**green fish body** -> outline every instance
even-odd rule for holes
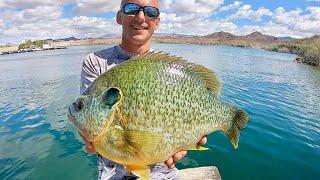
[[[175,153],[181,150],[196,149],[198,143],[202,136],[220,130],[224,131],[235,148],[238,146],[240,131],[247,124],[249,114],[237,108],[223,103],[218,98],[221,88],[219,80],[213,72],[203,66],[188,62],[180,58],[162,53],[148,53],[133,58],[111,69],[97,78],[89,88],[86,95],[78,99],[69,109],[69,118],[76,126],[81,134],[93,143],[97,152],[106,158],[123,165],[140,176],[147,178],[146,167],[151,164],[162,162],[168,159]]]

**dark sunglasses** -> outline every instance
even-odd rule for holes
[[[142,9],[145,15],[151,18],[156,19],[158,16],[159,18],[160,13],[158,8],[151,6],[141,6],[137,4],[133,3],[127,3],[123,5],[122,8],[123,13],[129,15],[135,15],[139,13],[141,9]]]

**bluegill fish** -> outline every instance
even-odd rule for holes
[[[149,53],[137,56],[111,69],[97,78],[88,89],[86,95],[81,97],[69,107],[69,118],[75,125],[83,136],[94,144],[95,150],[104,157],[125,166],[132,172],[144,179],[148,179],[149,175],[148,165],[162,162],[169,158],[176,152],[182,150],[198,149],[197,143],[202,136],[222,129],[229,138],[233,146],[237,148],[241,129],[245,127],[248,120],[248,113],[237,108],[223,103],[218,98],[221,88],[220,82],[217,76],[210,70],[201,65],[191,63],[180,58],[159,52],[157,53]]]

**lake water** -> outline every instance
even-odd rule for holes
[[[250,118],[247,128],[242,131],[238,149],[234,150],[228,138],[221,132],[210,134],[207,145],[212,150],[199,152],[189,152],[186,158],[181,160],[177,167],[182,168],[214,165],[218,167],[223,179],[320,179],[320,68],[293,63],[294,55],[270,52],[259,49],[249,49],[224,46],[211,46],[164,44],[155,44],[153,49],[162,50],[183,57],[191,61],[202,64],[213,70],[220,76],[223,86],[221,98],[225,101],[242,108],[250,114]],[[0,56],[0,179],[95,179],[97,175],[96,168],[96,157],[84,152],[83,144],[73,125],[67,119],[66,113],[68,105],[78,97],[80,71],[83,57],[89,52],[100,50],[109,46],[82,46],[59,50],[38,52]]]

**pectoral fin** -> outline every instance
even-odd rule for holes
[[[126,168],[135,175],[139,177],[140,179],[145,180],[149,180],[150,178],[150,170],[148,166],[140,165],[126,165]]]
[[[124,130],[120,127],[116,127],[116,133],[118,137],[117,139],[121,139],[120,143],[121,147],[117,146],[120,148],[129,153],[133,156],[138,156],[142,159],[144,160],[148,160],[152,159],[152,157],[150,153],[154,153],[154,149],[162,140],[163,142],[163,137],[157,133],[141,131],[129,130]]]

